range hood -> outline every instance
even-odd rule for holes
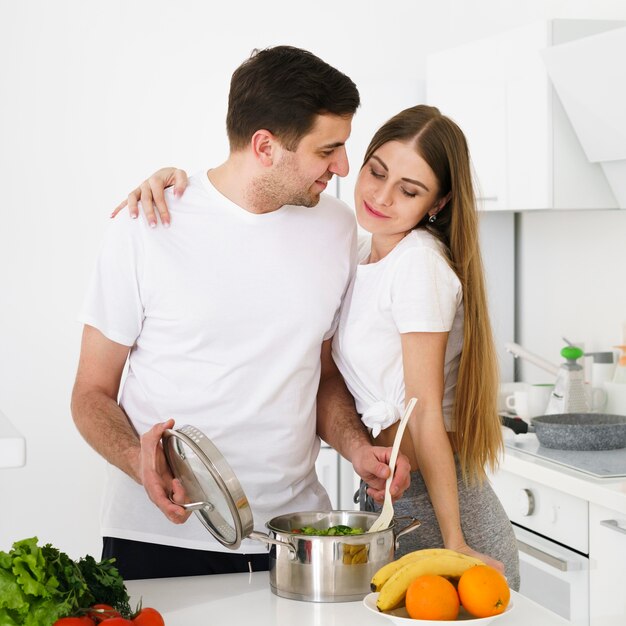
[[[620,207],[626,209],[626,113],[626,38],[626,27],[620,27],[612,30],[545,49],[542,55],[548,74],[579,139],[588,161],[600,164]]]

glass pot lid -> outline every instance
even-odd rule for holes
[[[235,549],[239,547],[243,538],[248,537],[253,530],[253,518],[251,509],[242,488],[233,471],[215,445],[199,430],[192,426],[186,425],[178,429],[165,431],[163,435],[163,446],[165,455],[173,476],[181,481],[188,498],[188,503],[181,505],[188,510],[193,510],[200,521],[215,538],[228,548]]]

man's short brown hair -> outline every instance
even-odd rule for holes
[[[256,51],[233,72],[230,88],[227,118],[227,129],[231,150],[235,151],[244,148],[257,130],[264,129],[273,133],[288,150],[295,150],[301,138],[312,129],[317,115],[330,114],[341,116],[353,116],[360,103],[359,93],[352,80],[308,51],[288,46],[278,46]]]

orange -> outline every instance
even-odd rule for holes
[[[461,603],[466,610],[475,617],[487,617],[497,615],[504,612],[510,600],[510,591],[506,579],[498,570],[486,565],[479,565],[470,568],[461,575],[458,585],[458,592]]]
[[[456,590],[450,581],[440,575],[422,575],[413,580],[406,592],[405,605],[409,616],[414,619],[433,620],[455,620],[458,616],[460,604],[458,595]]]

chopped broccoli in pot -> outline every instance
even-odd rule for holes
[[[364,533],[363,528],[354,528],[344,525],[335,525],[337,526],[332,526],[326,529],[320,529],[310,526],[306,526],[291,530],[292,533],[299,534],[303,534],[309,536],[338,536],[359,535]]]

